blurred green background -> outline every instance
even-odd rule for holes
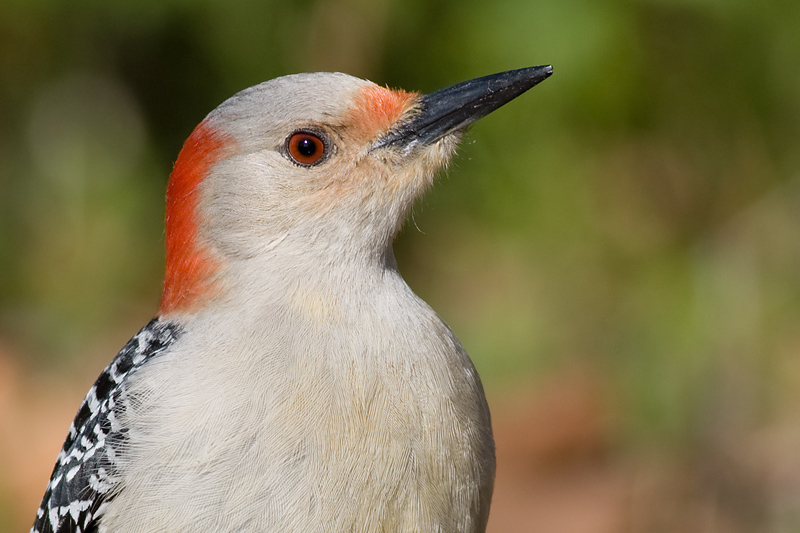
[[[616,479],[615,520],[569,529],[555,517],[551,531],[800,531],[800,2],[711,0],[342,0],[322,2],[143,0],[136,2],[5,0],[0,5],[0,377],[0,530],[27,529],[73,411],[99,370],[157,308],[163,264],[163,200],[167,177],[185,137],[211,109],[238,90],[282,74],[321,70],[344,71],[388,86],[427,92],[473,77],[529,65],[553,64],[555,76],[473,127],[452,167],[418,205],[395,247],[401,269],[412,288],[444,316],[475,360],[497,416],[499,468],[515,459],[531,475],[509,494],[564,485],[586,469]],[[525,447],[504,462],[503,423],[541,436],[559,424],[583,426],[598,426],[588,435],[561,439],[540,457]],[[494,498],[493,531],[547,531],[539,522],[502,518],[540,500],[534,490],[512,507]],[[573,515],[593,504],[581,499],[563,513]],[[574,422],[559,409],[566,403],[577,404]]]

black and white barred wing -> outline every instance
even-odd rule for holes
[[[166,350],[180,334],[176,324],[154,319],[138,332],[122,349],[93,385],[80,407],[58,457],[31,533],[87,533],[97,531],[97,520],[102,514],[105,504],[113,498],[118,484],[115,467],[127,434],[118,422],[118,415],[124,410],[127,399],[127,378],[142,364]]]

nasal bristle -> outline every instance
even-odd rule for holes
[[[160,307],[160,314],[185,310],[197,304],[211,289],[210,277],[217,266],[198,242],[198,219],[199,187],[213,165],[222,158],[223,148],[230,142],[209,124],[207,120],[198,125],[185,143],[172,170],[167,191],[166,222],[166,273]]]
[[[395,90],[375,85],[368,85],[359,91],[351,111],[352,130],[361,133],[366,139],[389,129],[400,117],[407,110],[413,105],[414,100],[418,97],[418,93],[408,92],[401,90]]]

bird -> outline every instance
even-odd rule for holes
[[[489,410],[479,375],[451,328],[402,280],[391,246],[414,202],[433,184],[437,171],[449,163],[467,127],[552,75],[551,65],[514,70],[477,78],[428,94],[393,89],[341,73],[290,74],[242,90],[218,106],[193,130],[180,151],[168,181],[165,225],[166,265],[162,296],[156,316],[128,341],[91,387],[72,422],[33,525],[31,533],[236,532],[483,532],[486,528],[494,483],[495,455]]]

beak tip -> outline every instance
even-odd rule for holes
[[[544,65],[540,66],[536,66],[525,69],[521,69],[518,71],[510,71],[513,72],[517,72],[521,74],[527,72],[530,79],[533,81],[535,80],[535,84],[545,80],[553,74],[553,69],[552,65]]]

